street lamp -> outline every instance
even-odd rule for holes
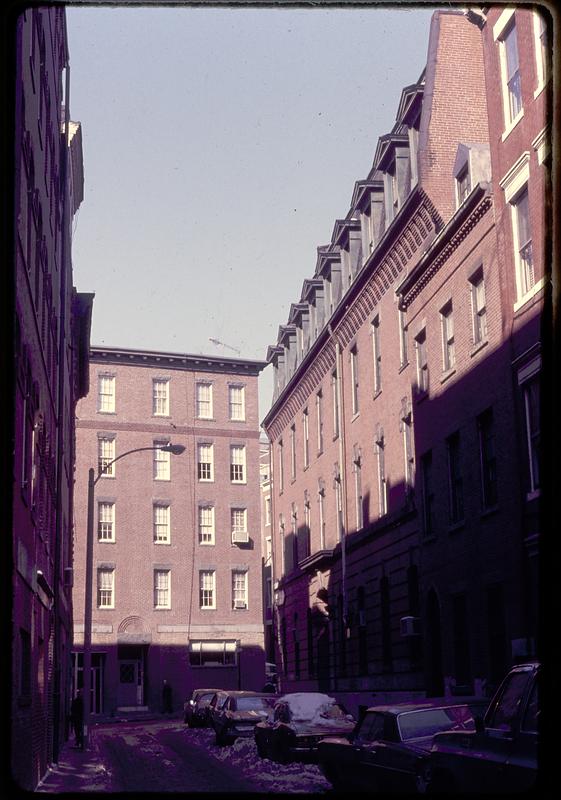
[[[87,525],[86,550],[85,600],[84,621],[83,666],[83,697],[84,747],[88,745],[91,705],[91,649],[92,627],[92,598],[93,564],[94,518],[94,494],[95,486],[104,473],[117,461],[133,453],[144,451],[154,451],[159,450],[176,455],[182,454],[185,450],[184,445],[170,444],[137,448],[124,452],[116,458],[102,466],[96,478],[94,468],[89,468],[88,483]]]

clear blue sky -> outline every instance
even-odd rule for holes
[[[209,342],[209,336],[240,350],[242,358],[265,359],[267,346],[276,342],[278,326],[286,322],[291,303],[299,300],[303,280],[314,274],[317,246],[329,243],[335,219],[347,214],[355,181],[365,177],[370,169],[378,137],[392,129],[402,88],[418,79],[426,61],[431,10],[422,8],[314,8],[306,9],[67,7],[71,75],[70,106],[72,119],[82,123],[86,196],[75,220],[73,252],[75,285],[79,291],[95,292],[92,344],[229,356],[237,353]],[[272,383],[269,366],[261,376],[260,419],[269,409]]]

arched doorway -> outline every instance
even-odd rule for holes
[[[435,590],[431,588],[427,594],[426,617],[426,640],[425,679],[427,696],[431,697],[444,695],[444,681],[442,663],[440,604]]]

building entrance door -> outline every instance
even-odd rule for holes
[[[119,660],[119,707],[141,706],[143,703],[143,683],[142,664],[140,659]]]

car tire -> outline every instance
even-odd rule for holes
[[[256,739],[256,744],[257,752],[260,758],[268,758],[269,756],[268,750],[267,748],[261,740],[262,739]]]
[[[285,765],[290,762],[290,755],[287,746],[285,742],[281,741],[276,744],[274,748],[275,760],[279,763]]]

